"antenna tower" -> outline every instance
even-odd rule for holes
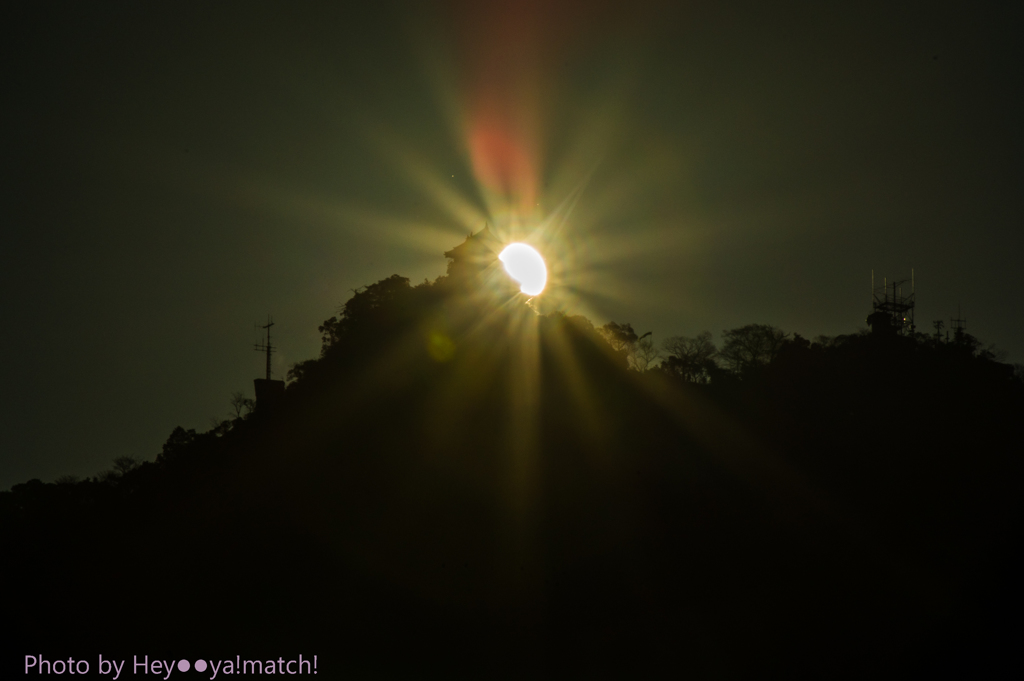
[[[916,329],[914,321],[915,297],[915,290],[914,273],[912,268],[912,275],[910,280],[893,281],[890,285],[884,278],[882,287],[874,287],[874,276],[872,270],[872,303],[875,312],[884,314],[890,321],[892,327],[901,335],[912,335]],[[911,291],[909,295],[903,295],[902,284],[911,283]]]
[[[967,322],[966,318],[961,318],[961,312],[959,304],[958,306],[958,314],[957,318],[950,318],[950,327],[954,332],[954,334],[958,336],[967,330]]]
[[[260,326],[257,321],[256,325],[259,329],[266,329],[267,334],[265,342],[254,344],[254,350],[266,353],[266,380],[271,381],[271,358],[275,348],[271,345],[271,328],[274,324],[271,317],[268,314],[268,324]]]

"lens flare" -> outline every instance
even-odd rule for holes
[[[547,281],[547,269],[544,261],[539,252],[530,246],[522,243],[514,243],[509,245],[500,253],[499,258],[509,276],[521,285],[520,291],[534,297],[543,291]]]

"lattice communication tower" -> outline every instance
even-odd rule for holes
[[[914,273],[912,268],[911,279],[896,281],[889,284],[884,277],[882,287],[875,287],[874,275],[872,270],[872,301],[874,312],[885,316],[894,330],[901,335],[912,335],[916,329],[914,321],[915,296]],[[910,295],[905,295],[903,291],[903,285],[910,283]]]

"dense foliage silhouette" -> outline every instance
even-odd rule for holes
[[[389,678],[397,674],[474,678],[761,677],[774,670],[860,678],[866,671],[995,670],[1006,663],[1021,599],[1014,572],[1021,567],[1021,432],[1024,398],[1022,378],[964,333],[949,342],[885,330],[809,341],[760,323],[728,331],[720,352],[706,335],[668,340],[659,367],[632,359],[639,339],[628,323],[596,328],[583,317],[536,313],[518,293],[482,287],[478,276],[449,267],[449,276],[415,286],[398,274],[360,290],[323,326],[321,356],[293,366],[283,400],[267,407],[233,396],[234,417],[203,433],[176,427],[154,462],[119,459],[110,473],[84,480],[28,481],[0,494],[6,618],[15,625],[8,667],[27,653],[221,658],[319,653],[321,678]]]

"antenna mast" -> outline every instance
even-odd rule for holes
[[[268,314],[268,323],[259,328],[266,329],[267,334],[266,341],[262,343],[258,343],[254,345],[254,350],[266,353],[266,380],[271,381],[271,359],[274,348],[271,343],[271,334],[270,330],[274,323]]]
[[[872,270],[872,281],[873,291],[872,302],[875,313],[881,313],[888,319],[892,328],[900,335],[913,335],[916,329],[914,319],[916,293],[914,269],[912,269],[911,280],[895,280],[891,286],[888,285],[887,277],[883,277],[883,286],[879,288],[874,288],[874,279]],[[909,296],[905,296],[902,291],[903,283],[911,283],[911,292]]]
[[[966,331],[967,325],[967,320],[961,317],[961,307],[958,302],[958,313],[957,318],[954,319],[950,318],[951,326],[957,338]]]

